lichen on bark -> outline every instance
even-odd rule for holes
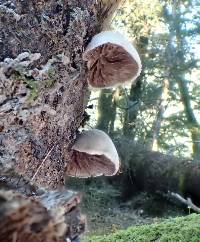
[[[77,1],[73,0],[55,1],[37,1],[33,0],[27,1],[8,1],[0,0],[0,7],[0,101],[0,176],[7,169],[12,167],[28,179],[34,178],[34,182],[43,186],[56,187],[63,184],[65,167],[71,156],[70,149],[82,120],[88,92],[84,64],[82,60],[82,53],[89,39],[96,33],[99,24],[94,11],[96,1],[92,0]],[[38,173],[34,175],[40,165]]]

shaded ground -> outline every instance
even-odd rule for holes
[[[182,209],[169,201],[168,199],[160,196],[152,196],[145,193],[140,193],[131,199],[123,202],[119,192],[104,182],[97,183],[86,180],[77,180],[69,180],[67,187],[76,190],[83,192],[82,212],[87,215],[88,227],[87,231],[85,235],[98,235],[107,234],[132,226],[142,224],[148,224],[160,221],[166,218],[179,216],[182,215],[187,215],[189,211]]]

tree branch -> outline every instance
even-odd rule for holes
[[[191,199],[191,198],[184,199],[182,196],[177,193],[171,192],[170,191],[170,195],[178,200],[182,203],[186,205],[187,205],[187,207],[192,209],[196,212],[200,213],[200,208],[198,207],[194,204],[193,203]]]

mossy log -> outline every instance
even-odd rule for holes
[[[115,143],[119,153],[122,164],[122,173],[115,177],[109,180],[116,186],[120,187],[123,197],[126,198],[133,196],[136,192],[141,191],[146,191],[152,193],[157,193],[168,194],[171,192],[179,193],[181,195],[185,198],[190,197],[194,203],[200,204],[200,161],[183,158],[179,158],[169,155],[151,151],[140,145],[136,144],[128,139],[124,138],[116,139]]]

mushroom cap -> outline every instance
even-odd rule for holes
[[[106,88],[120,85],[130,80],[134,81],[140,74],[142,66],[141,61],[139,55],[137,51],[131,43],[126,39],[120,33],[112,31],[103,31],[93,37],[91,41],[87,47],[83,55],[83,60],[87,61],[88,71],[88,81],[90,86],[98,88]]]
[[[67,175],[72,176],[83,178],[94,176],[102,176],[100,175],[110,176],[115,175],[119,169],[120,163],[118,154],[116,149],[112,141],[108,135],[104,132],[100,130],[94,129],[93,130],[85,131],[79,136],[72,148],[73,152],[71,161],[67,164],[66,171]]]

